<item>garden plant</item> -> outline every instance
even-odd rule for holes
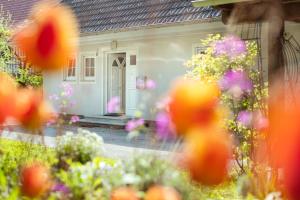
[[[173,154],[167,158],[149,154],[134,154],[125,159],[112,159],[104,156],[105,149],[103,139],[95,133],[82,129],[57,135],[56,147],[47,147],[43,144],[34,144],[0,138],[0,199],[15,200],[43,199],[58,200],[192,200],[211,199],[215,200],[230,199],[287,199],[296,200],[300,199],[299,146],[300,137],[298,120],[300,116],[299,101],[296,97],[295,104],[284,105],[284,91],[275,89],[277,97],[268,97],[268,85],[264,76],[256,67],[256,57],[259,50],[255,42],[246,42],[233,35],[209,35],[202,43],[207,48],[204,52],[194,56],[186,64],[187,70],[186,75],[175,82],[163,101],[157,103],[157,113],[154,137],[158,140],[177,140]],[[12,57],[10,44],[24,53],[24,58],[30,68],[46,71],[54,71],[61,70],[71,56],[77,53],[78,31],[76,20],[69,8],[63,5],[55,5],[43,2],[36,5],[29,20],[15,30],[9,29],[4,18],[0,19],[0,65],[4,66]],[[4,126],[8,119],[12,118],[33,134],[43,135],[43,129],[46,124],[62,123],[52,107],[39,88],[25,87],[23,77],[27,75],[28,71],[20,71],[21,76],[16,78],[3,69],[0,73],[0,123]],[[59,104],[63,116],[67,115],[72,89],[69,85],[63,85],[61,94],[53,95],[49,98]],[[148,132],[143,118],[139,115],[127,123],[126,128],[128,132]],[[120,101],[115,97],[109,103],[108,108],[113,112],[118,109]],[[142,89],[155,89],[155,82],[151,79]],[[41,80],[31,77],[31,83],[36,86]],[[79,118],[74,115],[70,122],[76,122]]]

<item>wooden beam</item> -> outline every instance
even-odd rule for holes
[[[193,6],[195,7],[199,7],[212,6],[228,4],[244,2],[248,1],[252,1],[250,0],[195,0],[193,1],[192,2]]]
[[[237,23],[235,24],[244,23],[252,23],[264,21],[267,21],[270,15],[268,10],[272,5],[271,3],[266,0],[265,1],[257,2],[249,2],[241,3],[233,5],[233,4],[218,6],[217,8],[221,10],[222,10],[222,20],[224,24],[230,23],[229,22],[229,18],[233,15],[235,16],[233,21],[231,23]],[[281,4],[283,16],[284,20],[287,21],[300,22],[300,2],[290,2],[292,3],[287,3]]]

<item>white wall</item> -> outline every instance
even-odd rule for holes
[[[191,58],[194,44],[199,43],[200,39],[205,38],[208,33],[216,33],[224,30],[223,25],[219,23],[200,24],[176,26],[170,27],[156,28],[127,32],[105,34],[93,36],[87,36],[81,37],[80,48],[80,53],[89,52],[97,54],[96,63],[96,81],[92,83],[80,81],[80,68],[81,58],[80,54],[77,57],[77,80],[71,83],[75,91],[74,98],[78,104],[69,112],[87,116],[98,116],[104,114],[103,109],[106,103],[103,100],[103,95],[104,79],[103,74],[104,64],[103,52],[110,49],[111,40],[116,40],[118,44],[117,51],[129,48],[138,50],[138,76],[147,76],[157,82],[157,88],[152,91],[144,91],[138,90],[138,108],[143,111],[145,119],[153,119],[154,115],[149,111],[154,108],[155,102],[165,95],[169,89],[172,82],[178,77],[184,75],[185,71],[184,62]],[[44,75],[44,90],[47,97],[51,94],[60,92],[60,86],[63,81],[63,76],[62,71],[59,73]]]
[[[219,22],[212,23],[195,24],[156,28],[138,30],[134,31],[113,33],[88,36],[82,36],[80,43],[80,53],[91,52],[97,55],[96,62],[96,81],[92,83],[82,82],[79,75],[81,62],[79,53],[77,63],[77,80],[74,82],[70,82],[73,86],[75,90],[74,98],[77,102],[76,106],[69,112],[87,116],[99,116],[105,113],[103,109],[106,103],[103,101],[104,91],[104,85],[105,79],[103,76],[105,63],[104,60],[104,51],[110,50],[111,41],[116,40],[118,45],[116,51],[129,49],[136,49],[138,52],[138,75],[149,77],[157,82],[157,89],[150,92],[138,91],[138,108],[142,110],[146,119],[153,119],[154,115],[150,112],[154,106],[156,101],[163,97],[169,89],[172,82],[179,76],[184,75],[186,70],[183,63],[192,57],[193,45],[199,43],[200,39],[205,38],[208,33],[215,33],[226,32],[225,26]],[[63,78],[62,72],[54,74],[45,74],[44,79],[44,88],[46,95],[60,92],[60,88]],[[286,31],[292,33],[300,43],[300,29],[299,24],[292,24],[288,23],[286,27]],[[263,64],[267,67],[267,57],[266,53],[267,43],[266,35],[263,38],[262,49],[263,47]],[[265,29],[263,28],[263,34],[267,34]]]

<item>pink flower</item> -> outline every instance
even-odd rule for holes
[[[170,104],[171,100],[171,98],[170,97],[166,97],[156,103],[156,108],[159,110],[163,110],[167,109],[169,104]]]
[[[269,125],[269,121],[261,112],[257,112],[255,116],[254,123],[254,128],[257,130],[261,131],[267,129]]]
[[[80,120],[79,116],[75,115],[73,115],[70,120],[71,123],[75,123],[79,121]]]
[[[52,94],[54,95],[50,95],[49,98],[50,101],[54,101],[59,100],[59,98],[57,94]]]
[[[72,96],[74,91],[73,88],[70,83],[63,83],[61,86],[62,90],[63,90],[61,94],[61,96],[70,97]]]
[[[156,133],[158,138],[161,139],[169,139],[174,137],[174,129],[173,129],[171,120],[169,114],[168,114],[165,112],[161,112],[157,114],[156,119]]]
[[[221,89],[229,92],[232,96],[236,98],[240,98],[243,94],[250,94],[253,88],[253,86],[252,82],[248,76],[244,71],[240,70],[230,70],[226,72],[222,78],[219,83]]]
[[[156,82],[154,80],[150,79],[148,79],[145,84],[145,88],[151,90],[155,89],[156,87]]]
[[[144,78],[138,77],[136,80],[136,88],[140,90],[144,90],[145,88],[145,82]]]
[[[250,127],[252,126],[253,114],[252,112],[244,110],[244,111],[239,112],[237,117],[237,121],[241,124],[246,127]]]
[[[233,59],[236,57],[246,54],[247,50],[247,48],[245,42],[239,38],[235,36],[228,36],[221,40],[222,41],[217,41],[214,45],[215,51],[215,55],[219,56],[223,55],[227,55],[229,58]]]
[[[120,97],[115,96],[117,97],[112,97],[107,104],[107,112],[110,113],[116,113],[120,111]]]
[[[125,126],[126,131],[131,132],[137,129],[138,128],[139,128],[144,125],[144,119],[140,118],[138,119],[134,119],[127,122],[126,127]]]

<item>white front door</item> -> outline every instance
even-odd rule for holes
[[[114,97],[119,97],[120,101],[120,113],[124,113],[125,107],[125,86],[126,58],[126,54],[124,53],[111,53],[113,54],[109,54],[108,59],[109,63],[108,68],[108,100],[112,99]]]

